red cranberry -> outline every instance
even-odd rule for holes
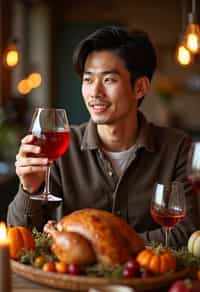
[[[128,278],[134,277],[134,271],[126,268],[124,268],[122,273],[123,275],[123,277]]]
[[[123,270],[123,276],[126,277],[138,277],[140,274],[140,270],[139,270],[140,268],[139,263],[134,259],[129,259],[125,264]]]
[[[80,266],[79,264],[69,264],[68,269],[68,273],[72,275],[79,275],[81,271]]]
[[[138,269],[139,271],[140,266],[138,262],[134,259],[129,259],[125,264],[126,268],[131,269],[135,269],[133,270]]]

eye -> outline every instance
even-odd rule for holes
[[[115,78],[111,77],[107,77],[103,80],[107,83],[113,83],[117,81]]]
[[[82,80],[84,83],[88,83],[88,84],[92,83],[92,78],[91,78],[87,76],[85,76],[85,78],[84,76]]]

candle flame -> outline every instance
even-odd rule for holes
[[[3,242],[1,241],[6,241],[7,239],[7,230],[6,226],[4,222],[0,222],[0,241]]]

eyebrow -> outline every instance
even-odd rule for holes
[[[96,73],[98,74],[99,73],[104,75],[111,74],[115,74],[120,75],[120,73],[116,70],[106,70]],[[96,74],[90,71],[84,71],[83,74],[87,74],[89,75]]]

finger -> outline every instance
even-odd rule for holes
[[[28,158],[21,157],[15,162],[15,166],[17,167],[24,166],[32,166],[30,165],[34,166],[35,165],[40,166],[40,165],[42,166],[49,165],[48,159],[46,158],[30,158],[32,157]]]
[[[26,136],[22,138],[21,143],[22,144],[30,143],[34,141],[34,135],[33,135],[29,134],[31,135],[26,135]]]
[[[16,170],[16,174],[20,177],[24,176],[25,175],[36,173],[40,173],[48,171],[47,170],[47,166],[27,166],[23,167],[17,167]]]
[[[39,154],[41,150],[41,148],[39,146],[27,144],[22,144],[19,149],[18,155],[19,154],[20,156],[24,156],[31,153],[35,154]]]

